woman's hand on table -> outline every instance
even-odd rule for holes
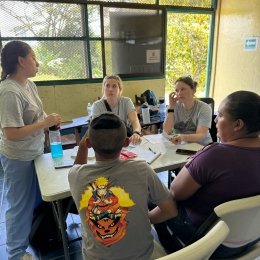
[[[183,136],[180,134],[176,134],[178,135],[174,135],[169,139],[172,143],[177,144],[181,144],[181,143],[183,140]]]
[[[137,145],[141,143],[141,132],[140,134],[136,133],[132,133],[134,134],[130,137],[130,141],[133,145]]]

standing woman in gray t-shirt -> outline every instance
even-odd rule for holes
[[[61,117],[54,113],[47,116],[44,112],[42,104],[38,94],[36,85],[28,79],[35,76],[38,70],[39,64],[32,49],[27,43],[19,41],[11,41],[5,45],[1,52],[1,64],[2,70],[0,88],[0,157],[6,181],[7,198],[8,204],[6,212],[6,240],[8,259],[26,259],[32,257],[26,251],[29,244],[28,239],[32,223],[33,211],[37,202],[36,197],[40,195],[34,163],[34,159],[39,155],[43,153],[44,147],[44,129],[61,123]]]
[[[193,79],[189,76],[178,78],[175,82],[175,91],[169,94],[169,107],[167,115],[165,120],[163,124],[163,130],[168,134],[172,135],[170,139],[174,144],[178,144],[182,142],[196,142],[205,145],[213,141],[208,130],[211,126],[212,116],[212,112],[210,106],[202,101],[198,100],[194,97],[196,90],[197,82],[192,80]]]

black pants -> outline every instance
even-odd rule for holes
[[[190,239],[196,231],[196,229],[188,217],[185,210],[181,207],[178,207],[178,216],[175,217],[162,223],[156,224],[154,224],[155,229],[159,238],[160,242],[167,252],[167,253],[171,253],[179,250],[184,247],[183,246],[183,242],[185,245]]]

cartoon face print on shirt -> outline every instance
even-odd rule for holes
[[[82,198],[80,202],[80,211],[85,209],[86,222],[97,240],[106,246],[110,246],[123,238],[127,230],[128,223],[126,219],[130,207],[134,206],[135,204],[129,196],[129,194],[123,188],[115,186],[111,186],[107,178],[103,177],[99,177],[93,182],[88,185],[82,195]]]

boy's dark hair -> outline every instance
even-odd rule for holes
[[[123,121],[116,115],[112,113],[105,113],[93,119],[90,125],[88,132],[90,142],[95,152],[105,159],[112,159],[118,157],[122,148],[124,145],[127,135],[126,127]]]

